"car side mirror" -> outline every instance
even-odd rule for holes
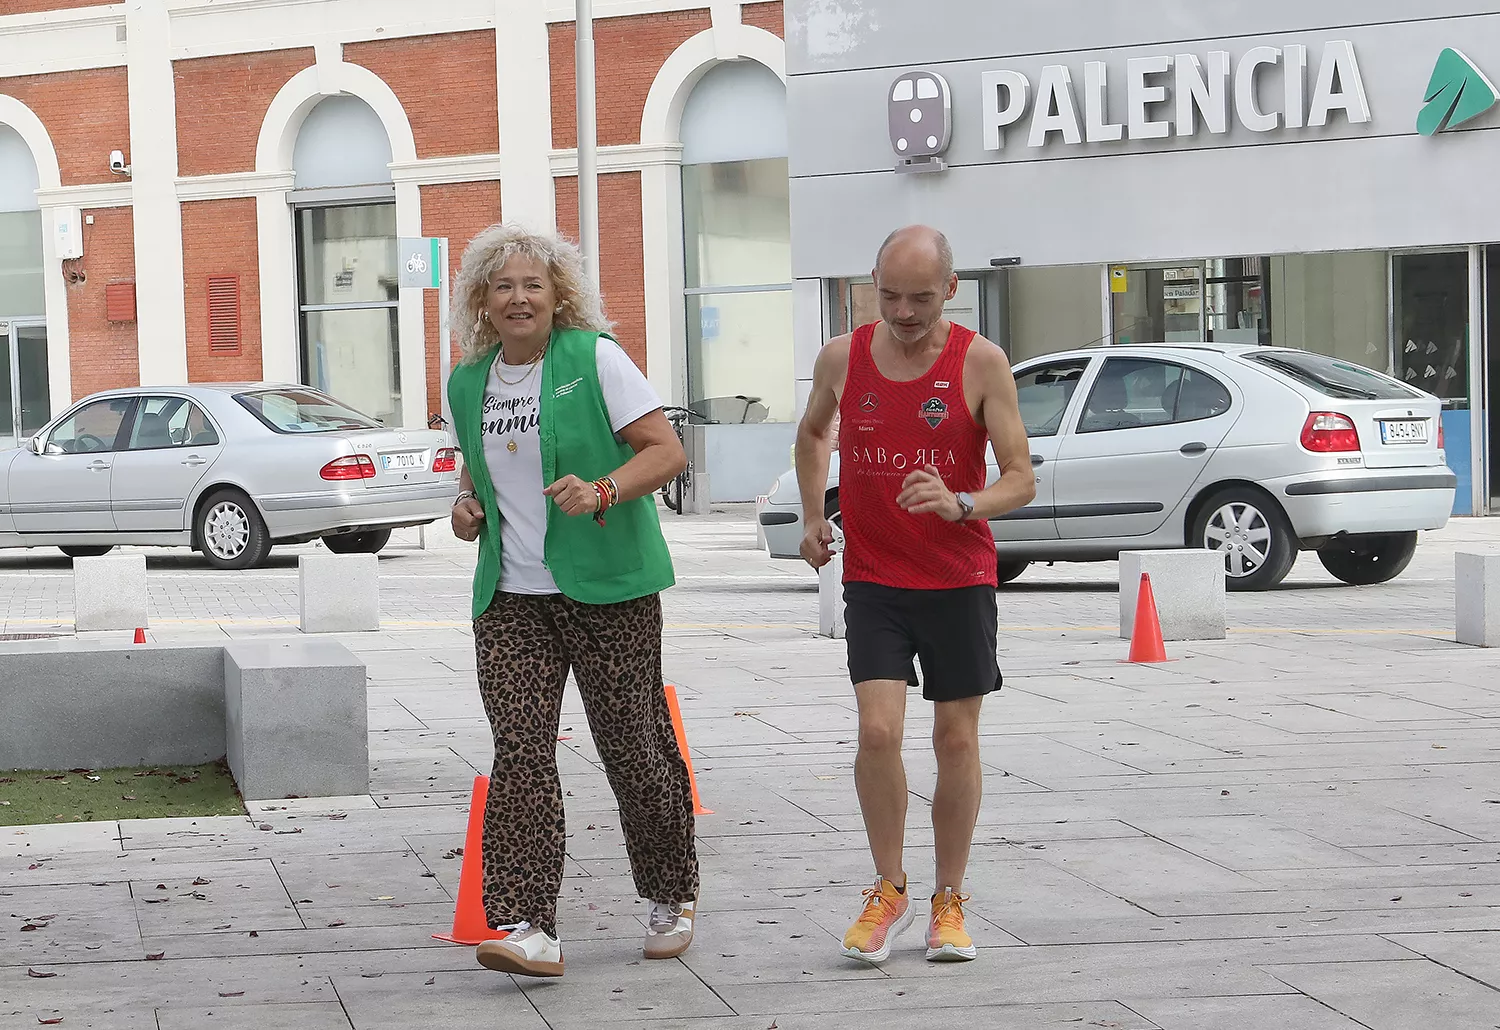
[[[28,443],[31,451],[35,454],[40,456],[45,453],[45,440],[40,434],[31,438]]]

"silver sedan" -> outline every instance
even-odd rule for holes
[[[56,546],[73,557],[100,555],[119,545],[191,546],[217,568],[240,569],[263,564],[273,544],[301,543],[320,538],[336,553],[376,552],[385,546],[393,529],[427,524],[447,516],[457,486],[456,454],[444,432],[390,429],[307,386],[272,384],[209,384],[167,388],[136,388],[98,393],[75,404],[19,449],[0,452],[0,547]]]
[[[1212,549],[1223,556],[1229,589],[1248,590],[1271,588],[1287,576],[1299,550],[1313,550],[1332,575],[1352,585],[1385,582],[1403,572],[1415,550],[1419,531],[1443,528],[1453,510],[1456,476],[1445,464],[1440,399],[1363,366],[1306,351],[1236,345],[1108,346],[1054,354],[1019,363],[1015,371],[1022,417],[1029,436],[1038,495],[1031,506],[991,522],[1001,583],[1017,578],[1032,561],[1091,561],[1115,559],[1121,551],[1187,547]],[[803,530],[796,475],[788,471],[773,487],[759,518],[772,557],[796,558]],[[830,519],[839,512],[837,455],[823,500]],[[990,481],[999,475],[990,456]]]

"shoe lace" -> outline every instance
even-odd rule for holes
[[[531,925],[527,920],[515,923],[498,925],[492,928],[497,932],[504,931],[509,935],[519,935],[531,930]]]
[[[970,899],[970,895],[947,891],[936,900],[933,918],[935,926],[945,929],[962,929],[964,924],[962,905]]]
[[[883,921],[885,900],[879,885],[863,890],[862,895],[866,900],[864,908],[856,923],[867,926],[877,926]]]
[[[679,903],[653,902],[651,908],[648,921],[649,930],[656,932],[667,932],[675,929],[679,918],[683,911],[683,906]]]

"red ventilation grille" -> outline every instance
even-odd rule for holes
[[[134,280],[120,280],[105,285],[106,320],[114,323],[127,323],[136,321],[136,289]]]
[[[216,354],[239,354],[241,346],[240,303],[239,280],[237,276],[214,276],[208,278],[209,351]]]

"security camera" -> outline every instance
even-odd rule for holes
[[[110,171],[116,174],[130,176],[131,170],[129,166],[125,164],[123,152],[119,150],[115,150],[110,153]]]

